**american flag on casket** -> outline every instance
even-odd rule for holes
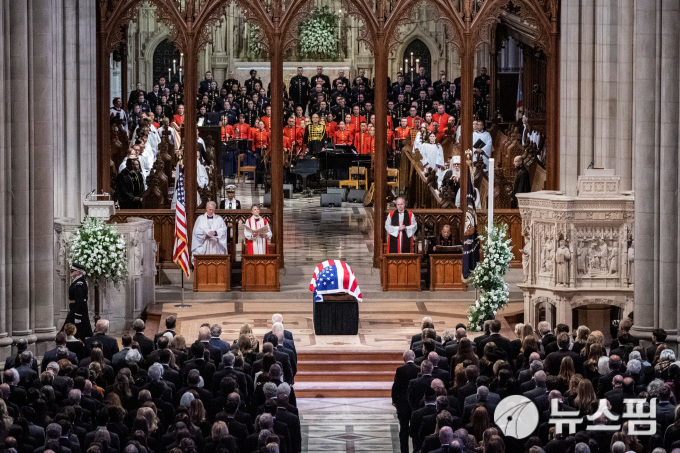
[[[316,268],[310,283],[309,290],[314,292],[314,302],[322,302],[324,294],[333,294],[344,293],[353,296],[360,302],[362,301],[362,295],[357,281],[353,272],[348,264],[339,260],[328,260],[319,264]]]

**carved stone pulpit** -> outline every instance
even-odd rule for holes
[[[100,287],[100,317],[110,320],[110,334],[117,336],[130,329],[132,322],[139,316],[146,306],[155,302],[155,265],[156,243],[154,239],[154,229],[152,220],[132,217],[125,223],[115,224],[118,233],[124,237],[126,245],[128,276],[126,280],[117,287],[109,282]],[[81,223],[72,218],[59,218],[54,220],[55,241],[54,258],[56,277],[54,281],[54,313],[56,326],[61,327],[69,311],[68,289],[71,282],[68,259],[71,240]],[[84,201],[86,211],[91,215],[108,220],[109,201]],[[94,285],[88,280],[90,294],[89,299],[89,316],[94,317]]]
[[[578,180],[578,195],[572,198],[559,191],[542,191],[517,195],[520,210],[525,246],[521,251],[524,276],[524,282],[518,285],[524,292],[525,323],[535,325],[542,319],[566,324],[574,328],[585,323],[593,330],[600,329],[607,337],[610,330],[603,325],[591,326],[593,316],[599,316],[602,323],[609,325],[609,317],[601,314],[613,307],[620,309],[619,315],[625,316],[633,310],[633,256],[634,199],[631,192],[620,192],[620,178],[608,170],[587,170]],[[602,313],[598,315],[592,314],[599,309]]]

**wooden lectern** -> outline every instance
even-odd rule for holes
[[[381,271],[381,280],[383,291],[420,291],[421,287],[421,255],[417,253],[411,253],[407,254],[387,254],[383,255]]]
[[[429,254],[430,266],[430,291],[466,291],[467,286],[462,279],[462,253],[444,253],[440,254],[434,253]]]
[[[279,262],[275,244],[269,244],[269,254],[253,255],[249,255],[242,252],[241,260],[242,276],[242,292],[277,292],[280,290],[279,281]],[[247,250],[247,245],[244,240],[242,251]]]
[[[231,287],[231,258],[229,254],[224,255],[194,255],[194,292],[219,292],[230,291]]]

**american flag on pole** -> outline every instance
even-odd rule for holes
[[[190,277],[189,258],[185,204],[184,170],[183,165],[179,165],[178,178],[176,192],[176,207],[175,230],[175,239],[173,257],[173,261],[180,266],[188,278]]]
[[[516,108],[518,108],[522,107],[523,103],[522,84],[522,72],[520,71],[518,79],[518,86],[517,93]]]
[[[310,283],[309,290],[314,292],[314,302],[323,302],[323,294],[330,294],[345,293],[355,297],[358,301],[362,301],[362,295],[357,281],[353,272],[348,264],[339,260],[328,260],[319,264],[316,268]]]

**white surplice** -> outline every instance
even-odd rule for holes
[[[215,213],[211,219],[207,213],[198,217],[194,225],[192,236],[192,262],[194,255],[227,254],[227,227],[223,219]],[[208,234],[212,231],[216,232],[215,236]]]

